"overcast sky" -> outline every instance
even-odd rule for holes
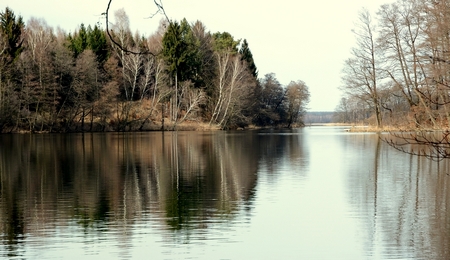
[[[319,1],[293,0],[261,1],[237,0],[163,0],[163,4],[169,19],[179,20],[186,18],[190,23],[200,19],[210,32],[227,31],[237,39],[247,39],[261,78],[268,73],[274,72],[281,84],[286,85],[291,81],[303,80],[307,85],[311,94],[310,111],[333,111],[340,100],[341,93],[338,89],[341,83],[340,77],[343,64],[354,44],[354,36],[351,31],[362,7],[375,11],[383,4],[394,0],[323,0]],[[18,15],[22,16],[26,23],[30,17],[44,18],[49,25],[55,28],[59,26],[68,32],[74,31],[80,24],[91,25],[98,23],[104,25],[104,17],[100,15],[106,10],[108,0],[3,0],[0,6],[3,12],[7,5]],[[133,31],[138,30],[141,34],[150,35],[155,31],[162,16],[146,19],[157,10],[152,0],[113,0],[110,9],[110,17],[112,18],[115,10],[123,7],[130,18],[130,23]]]

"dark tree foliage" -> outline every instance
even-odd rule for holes
[[[302,81],[293,81],[286,87],[282,86],[273,72],[265,75],[265,77],[259,81],[254,96],[257,100],[257,105],[253,107],[254,114],[253,121],[256,126],[270,126],[292,128],[290,127],[304,125],[303,116],[306,111],[306,106],[309,102],[310,95],[307,85]]]
[[[198,63],[198,72],[195,76],[195,86],[205,89],[206,93],[211,96],[212,92],[212,88],[214,79],[216,77],[217,71],[216,73],[217,62],[214,56],[212,37],[211,33],[207,31],[204,25],[200,21],[196,21],[191,27],[192,33],[195,38],[195,42],[198,48],[198,54],[196,58],[196,62]]]
[[[88,46],[88,34],[86,28],[83,23],[82,25],[81,23],[79,30],[73,36],[69,34],[68,38],[69,44],[69,48],[73,53],[74,57],[77,58]]]
[[[184,18],[180,24],[176,21],[170,22],[166,32],[163,37],[162,44],[163,42],[163,55],[168,66],[167,68],[170,75],[178,77],[178,81],[182,81],[191,80],[195,83],[195,78],[198,73],[199,66],[200,64],[198,52],[198,44],[191,30],[191,27]]]
[[[31,22],[28,26],[8,8],[0,13],[0,132],[23,131],[82,131],[141,130],[160,129],[165,120],[174,126],[185,121],[204,123],[209,122],[214,113],[220,120],[214,121],[212,127],[219,125],[225,129],[240,127],[244,128],[252,124],[265,127],[287,127],[298,115],[289,111],[301,111],[294,107],[286,88],[279,83],[274,74],[268,74],[258,82],[256,64],[246,41],[235,40],[229,32],[210,33],[200,21],[190,24],[184,19],[179,22],[168,22],[149,38],[136,34],[132,36],[129,30],[122,36],[119,46],[112,37],[120,37],[98,25],[93,26],[81,24],[71,35],[48,27],[44,34],[40,34],[39,21]],[[124,81],[132,82],[134,91],[142,89],[143,94],[127,100],[120,99]],[[121,127],[120,120],[126,116],[129,123],[126,128]],[[122,53],[121,57],[109,55],[118,49]],[[161,5],[157,10],[163,10]]]
[[[86,28],[84,24],[81,24],[78,30],[73,36],[69,34],[68,39],[68,47],[73,53],[74,58],[77,58],[81,53],[87,49],[92,50],[96,56],[98,64],[102,66],[107,59],[109,55],[108,46],[105,33],[106,32],[102,31],[96,24],[93,29],[90,25]]]
[[[266,74],[264,78],[260,80],[259,87],[260,88],[259,93],[258,102],[259,100],[259,108],[255,118],[254,123],[259,126],[281,126],[286,120],[287,115],[285,110],[283,106],[283,100],[285,95],[285,91],[281,84],[276,78],[274,73]]]
[[[7,7],[4,12],[0,12],[0,132],[9,126],[13,125],[17,120],[20,108],[19,95],[17,92],[17,87],[21,85],[19,71],[15,66],[19,57],[23,50],[23,36],[24,24],[21,16],[17,17],[11,9]]]
[[[234,53],[232,54],[238,53],[238,49],[239,39],[238,41],[234,40],[233,36],[229,33],[227,32],[219,33],[221,32],[217,32],[213,34],[214,50],[218,52],[227,52]]]
[[[11,64],[20,54],[23,50],[23,43],[22,32],[24,28],[24,23],[22,17],[20,16],[16,18],[15,14],[10,8],[6,7],[4,12],[0,12],[0,31],[2,38],[6,40],[6,47],[5,54],[7,55],[2,55],[2,59],[7,62],[5,64]]]
[[[191,27],[187,20],[183,19],[180,24],[180,27],[182,35],[182,39],[184,42],[186,50],[185,51],[185,61],[180,64],[180,80],[184,81],[186,80],[190,80],[193,82],[197,82],[197,77],[200,71],[200,63],[201,65],[199,50],[199,41],[194,35]]]
[[[93,29],[92,30],[90,25],[87,30],[88,36],[87,41],[89,48],[93,51],[97,58],[97,63],[98,61],[99,65],[103,65],[106,60],[107,60],[109,55],[108,46],[106,38],[106,35],[104,31],[100,29],[98,25],[95,25]]]
[[[244,39],[239,51],[239,52],[241,55],[241,60],[247,61],[246,62],[249,69],[249,70],[255,79],[257,79],[258,75],[258,73],[256,65],[254,61],[252,53],[249,48],[248,43],[246,39]]]

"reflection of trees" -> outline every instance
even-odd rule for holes
[[[354,135],[348,138],[360,139],[355,142],[347,140],[347,144],[358,144],[358,155],[350,154],[351,161],[349,165],[350,183],[352,193],[350,197],[352,202],[358,210],[357,216],[363,223],[366,231],[363,235],[365,243],[365,251],[372,256],[397,256],[418,259],[448,259],[450,255],[448,249],[450,245],[450,232],[448,228],[450,224],[450,200],[449,179],[447,175],[450,169],[448,162],[436,163],[422,158],[392,150],[375,135]]]
[[[269,173],[275,173],[277,168],[282,161],[280,161],[287,158],[293,164],[299,164],[299,166],[304,166],[307,164],[304,160],[308,158],[307,154],[304,154],[308,151],[303,148],[303,144],[306,140],[303,139],[303,129],[286,129],[284,130],[270,130],[259,132],[258,139],[259,148],[262,157],[260,161],[265,163],[264,167],[268,170]]]
[[[206,219],[225,220],[233,216],[242,201],[251,201],[256,179],[257,165],[260,155],[255,135],[218,133],[159,133],[127,134],[123,133],[59,135],[10,135],[0,136],[0,227],[2,239],[12,245],[26,235],[44,236],[49,233],[44,231],[57,226],[66,226],[74,220],[84,228],[106,228],[117,227],[117,233],[126,234],[129,225],[148,214],[153,214],[154,219],[159,219],[171,229],[205,228]]]
[[[244,150],[249,147],[255,147],[254,140],[249,136],[241,136],[225,135],[224,133],[212,135],[207,137],[192,133],[170,133],[169,140],[165,142],[169,149],[164,149],[168,156],[163,156],[172,160],[167,164],[173,166],[164,175],[172,178],[160,184],[166,189],[160,191],[161,198],[160,202],[166,211],[169,225],[174,229],[200,227],[205,225],[203,220],[210,219],[213,215],[228,216],[236,209],[238,201],[251,199],[252,190],[256,180],[257,162],[258,154],[251,150]],[[206,140],[200,145],[195,145],[202,140]]]

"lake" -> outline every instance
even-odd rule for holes
[[[445,160],[438,163],[397,151],[380,140],[376,133],[348,133],[341,127],[317,127],[278,131],[105,133],[81,134],[0,135],[0,258],[23,259],[450,259],[450,166]]]

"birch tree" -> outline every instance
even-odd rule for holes
[[[50,123],[55,120],[56,106],[58,98],[57,94],[56,83],[54,80],[54,69],[52,57],[52,53],[54,50],[54,41],[55,37],[52,28],[48,26],[46,22],[41,19],[32,18],[28,21],[25,36],[27,49],[26,50],[26,57],[29,69],[25,74],[32,74],[24,77],[30,76],[37,80],[26,81],[29,89],[28,93],[32,96],[27,97],[28,101],[27,107],[30,108],[31,104],[34,108],[34,115],[30,120],[30,127],[32,130],[40,117],[41,125],[39,130],[43,130],[44,123]]]
[[[142,54],[136,51],[136,54],[130,55],[126,52],[124,48],[134,51],[138,49],[131,33],[129,22],[129,18],[124,9],[123,8],[115,11],[115,22],[112,27],[112,34],[114,38],[121,46],[112,45],[115,53],[115,58],[117,59],[121,72],[121,78],[118,84],[121,97],[118,101],[122,101],[117,104],[117,110],[116,115],[119,130],[124,131],[129,126],[134,97],[138,82],[138,78],[141,68],[141,62]]]
[[[221,128],[225,128],[229,126],[231,118],[236,115],[241,114],[241,108],[240,106],[248,95],[251,85],[250,80],[251,75],[245,62],[242,60],[237,48],[239,41],[236,41],[229,33],[226,32],[222,33],[217,33],[213,35],[214,43],[214,49],[217,65],[217,77],[213,94],[212,99],[214,106],[209,124],[217,123]]]

